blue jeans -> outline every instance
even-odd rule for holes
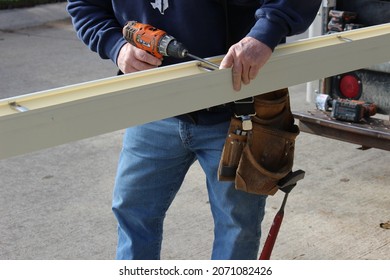
[[[224,122],[213,125],[198,125],[181,121],[175,117],[139,126],[128,128],[124,137],[123,148],[120,157],[113,197],[113,211],[118,222],[118,232],[117,259],[160,259],[163,223],[166,212],[179,189],[188,170],[197,159],[206,175],[206,181],[210,204],[214,222],[214,241],[211,259],[257,259],[261,230],[261,222],[263,218],[266,197],[247,193],[234,189],[234,182],[220,182],[217,178],[217,172],[221,154],[228,128],[230,122]]]

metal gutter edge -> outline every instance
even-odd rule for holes
[[[189,62],[137,73],[103,79],[6,99],[0,100],[0,159],[22,154],[114,131],[128,127],[216,105],[286,87],[369,66],[390,60],[390,23],[376,26],[311,38],[279,46],[259,74],[257,78],[239,92],[233,90],[231,84],[231,71],[228,69],[206,72],[197,67],[197,62]],[[210,58],[215,63],[221,62],[222,57]],[[17,106],[21,111],[11,107],[11,103]]]

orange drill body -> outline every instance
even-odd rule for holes
[[[164,55],[160,53],[159,46],[161,44],[161,40],[167,35],[165,31],[158,29],[148,24],[144,24],[134,21],[129,21],[123,29],[123,35],[127,41],[138,48],[146,51],[156,57],[161,59]]]
[[[189,55],[187,50],[184,45],[179,42],[173,37],[169,35],[164,31],[156,28],[148,24],[145,24],[134,21],[130,21],[123,27],[123,35],[126,40],[133,45],[138,48],[146,51],[156,57],[161,59],[164,56],[169,56],[177,58],[184,58]]]
[[[127,22],[122,31],[124,37],[129,43],[138,48],[143,50],[160,59],[164,56],[177,58],[182,59],[188,57],[192,58],[209,65],[216,69],[219,69],[219,65],[217,65],[209,61],[191,54],[188,51],[184,45],[176,40],[175,38],[169,35],[164,31],[156,28],[148,24],[145,24],[134,21]]]

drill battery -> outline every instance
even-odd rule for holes
[[[336,99],[332,101],[332,111],[331,116],[336,119],[344,121],[356,122],[360,122],[363,118],[367,118],[376,114],[376,105],[372,103],[359,100]]]
[[[332,100],[329,95],[325,94],[318,94],[316,98],[316,105],[317,109],[324,111],[331,111],[331,117],[338,120],[345,121],[354,122],[358,123],[363,119],[375,115],[377,111],[377,106],[373,103],[368,102],[360,100],[354,100],[337,98]]]

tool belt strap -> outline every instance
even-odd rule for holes
[[[253,116],[256,114],[254,104],[254,97],[251,97],[243,99],[235,101],[234,100],[234,104],[233,109],[235,117],[248,116]]]

